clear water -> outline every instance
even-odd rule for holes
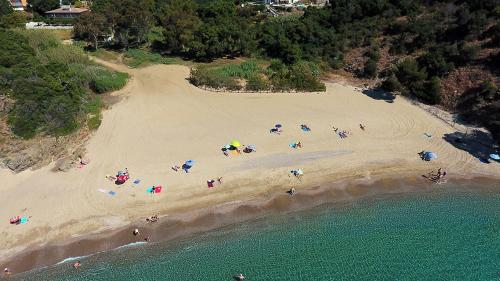
[[[68,263],[16,276],[15,280],[234,280],[232,276],[242,271],[247,280],[454,280],[500,280],[500,193],[441,192],[434,193],[420,193],[399,197],[384,197],[367,201],[325,206],[304,212],[274,215],[259,220],[231,226],[180,240],[119,249],[83,259],[83,267],[76,271]]]

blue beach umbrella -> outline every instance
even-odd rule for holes
[[[185,162],[185,166],[192,167],[194,164],[194,160],[189,160]]]
[[[500,160],[500,155],[498,154],[491,154],[489,155],[491,159],[499,161],[497,160]]]
[[[437,154],[433,152],[425,152],[424,156],[426,159],[433,160],[438,158]]]

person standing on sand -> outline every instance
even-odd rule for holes
[[[136,236],[140,234],[139,230],[137,228],[133,230],[133,235]]]
[[[217,180],[219,184],[222,184],[223,182],[223,178],[222,177],[218,177]]]
[[[9,276],[12,274],[9,268],[6,267],[4,270],[4,275]]]

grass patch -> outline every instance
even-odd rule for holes
[[[108,61],[117,61],[119,58],[119,54],[115,52],[106,50],[101,48],[97,50],[88,52],[89,55]]]
[[[122,88],[126,85],[128,78],[129,77],[127,73],[117,72],[113,72],[106,69],[101,69],[95,73],[94,72],[94,76],[91,82],[91,88],[97,93],[101,93],[113,91],[118,90]]]
[[[178,59],[169,57],[165,57],[157,53],[153,53],[149,51],[140,49],[131,49],[126,51],[124,55],[124,63],[128,66],[133,68],[155,64],[173,64],[179,61]]]
[[[100,115],[96,115],[91,117],[87,120],[87,125],[90,130],[95,130],[99,128],[102,122],[101,117]]]

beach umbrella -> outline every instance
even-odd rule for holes
[[[250,145],[248,145],[247,148],[253,151],[256,151],[256,146],[252,144]]]
[[[185,162],[185,166],[192,167],[194,164],[194,160],[189,160]]]
[[[500,160],[500,155],[498,154],[491,154],[489,155],[491,159],[496,160]]]
[[[425,152],[424,157],[430,160],[433,160],[438,158],[437,154],[433,152]]]
[[[230,142],[231,146],[236,147],[236,148],[241,146],[241,144],[238,140],[234,140]]]
[[[223,147],[226,149],[230,149],[231,147],[231,145],[227,144]]]
[[[280,128],[283,126],[281,124],[277,124],[276,123],[275,128]]]

